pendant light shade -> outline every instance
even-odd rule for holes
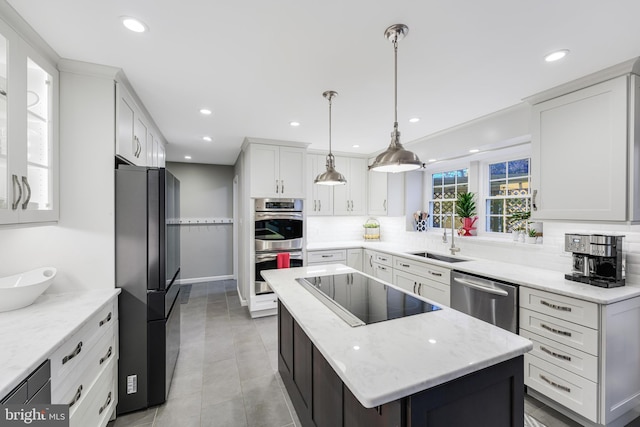
[[[397,44],[408,32],[408,27],[403,24],[395,24],[386,29],[385,33],[385,37],[393,43],[395,64],[394,73],[394,101],[395,105],[394,128],[391,134],[391,141],[389,147],[383,152],[377,156],[373,163],[369,166],[369,170],[383,172],[404,172],[421,168],[422,163],[416,154],[405,149],[400,142],[400,132],[398,131],[397,108]]]
[[[346,180],[344,176],[335,169],[335,158],[331,151],[331,114],[332,100],[338,93],[334,91],[326,91],[322,94],[329,102],[329,153],[326,160],[326,171],[317,176],[314,181],[315,184],[332,186],[335,185],[342,185],[346,184]]]

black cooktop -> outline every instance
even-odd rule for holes
[[[325,276],[320,276],[296,279],[302,285],[321,301],[352,326],[360,326],[417,314],[440,310],[438,306],[425,302],[413,296],[387,285],[383,282],[356,272]]]

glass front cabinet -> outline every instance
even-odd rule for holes
[[[4,23],[0,20],[0,224],[7,224],[56,221],[58,217],[58,151],[57,137],[58,73],[54,65],[32,48]]]

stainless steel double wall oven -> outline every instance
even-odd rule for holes
[[[298,267],[303,265],[303,255],[302,251],[304,243],[303,200],[299,199],[255,199],[255,295],[273,292],[261,276],[261,271],[277,268],[278,253],[289,253],[289,267]]]

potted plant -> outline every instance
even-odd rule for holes
[[[474,200],[474,193],[468,192],[463,193],[459,193],[456,202],[456,213],[461,220],[464,232],[463,236],[471,236],[471,230],[476,229],[473,226],[478,217],[474,217],[476,210],[476,206]]]
[[[517,242],[522,234],[522,241],[524,241],[524,235],[526,231],[526,226],[531,215],[531,211],[525,211],[521,212],[516,212],[512,214],[508,221],[512,228],[511,231],[513,235],[513,240]]]
[[[537,230],[530,228],[528,231],[528,235],[526,238],[527,243],[534,244],[536,243],[537,237]]]

